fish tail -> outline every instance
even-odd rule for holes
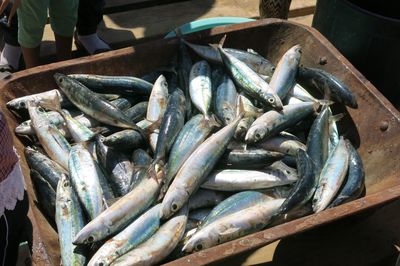
[[[222,122],[219,120],[215,114],[210,114],[212,115],[208,117],[208,120],[206,116],[205,118],[208,122],[211,128],[212,127],[217,127],[217,128],[222,126]]]
[[[222,49],[226,39],[227,35],[225,33],[224,35],[217,44],[208,44],[212,47],[216,49]]]
[[[142,128],[142,131],[144,131],[146,135],[150,135],[152,133],[157,129],[159,129],[160,126],[162,121],[162,118],[159,118],[158,120],[151,124],[146,128],[143,130]]]
[[[322,106],[329,106],[334,104],[334,101],[330,100],[322,99],[318,100],[317,99],[318,104]]]
[[[332,123],[334,123],[340,121],[345,115],[344,113],[340,113],[340,114],[330,116],[329,118],[329,122]]]
[[[42,101],[40,104],[40,106],[44,108],[52,111],[59,112],[61,114],[62,114],[61,110],[61,106],[59,97],[57,94],[57,96],[50,100],[46,101]]]
[[[157,160],[154,160],[149,166],[146,171],[148,178],[154,178],[159,185],[164,178],[165,174],[165,172],[164,165]]]

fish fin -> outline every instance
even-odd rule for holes
[[[154,131],[160,127],[162,120],[162,118],[159,118],[159,119],[151,124],[146,128],[145,127],[144,132],[148,135],[149,135],[154,132]]]
[[[329,122],[332,123],[336,122],[341,120],[345,115],[344,113],[340,113],[340,114],[330,116],[329,118]]]
[[[53,99],[46,101],[41,101],[40,106],[46,109],[57,112],[61,113],[61,107],[60,100],[58,96],[57,96]]]
[[[155,179],[158,184],[164,179],[165,173],[164,165],[160,164],[160,162],[155,160],[149,165],[149,166],[147,169],[147,174],[148,178],[152,178]]]
[[[104,130],[105,129],[101,127],[97,127],[95,128],[90,128],[90,129],[94,134],[95,135],[102,134]]]
[[[234,227],[235,228],[230,228],[224,231],[219,233],[221,236],[225,236],[225,235],[227,236],[235,233],[240,230],[240,228]]]
[[[214,127],[218,128],[222,126],[222,123],[215,114],[211,114],[211,115],[208,120],[209,124],[210,127]]]
[[[335,102],[331,100],[319,99],[321,100],[317,100],[318,104],[322,106],[329,106],[334,104]]]
[[[218,43],[219,44],[209,44],[210,46],[216,49],[220,48],[221,50],[225,42],[227,36],[225,33],[224,35],[220,40]]]
[[[106,210],[107,209],[109,208],[109,206],[105,198],[103,196],[102,201],[103,199],[103,204]]]
[[[224,35],[220,40],[218,44],[220,47],[223,47],[224,44],[227,36],[225,33]]]
[[[250,48],[249,49],[248,47],[247,52],[252,54],[259,55],[256,51]]]
[[[237,107],[238,105],[237,112],[237,117],[239,116],[244,117],[245,113],[245,111],[244,104],[242,99],[239,94],[237,97]]]

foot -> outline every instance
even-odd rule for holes
[[[90,54],[96,54],[104,52],[109,51],[111,50],[110,46],[101,39],[96,33],[93,34],[87,35],[83,35],[75,34],[75,40],[77,44],[78,48],[83,48]]]
[[[18,70],[19,68],[19,62],[21,55],[21,48],[18,46],[13,46],[6,43],[5,44],[3,50],[1,53],[0,60],[0,65],[7,65],[11,66],[13,70]]]

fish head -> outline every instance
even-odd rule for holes
[[[14,131],[16,133],[14,134],[21,135],[29,135],[32,131],[32,129],[30,125],[28,125],[20,124],[20,125],[16,127]]]
[[[262,95],[266,105],[273,107],[275,110],[279,111],[283,109],[283,104],[281,100],[277,94],[273,93],[265,93]]]
[[[161,216],[164,220],[170,217],[175,213],[182,208],[182,207],[186,202],[189,196],[185,189],[174,189],[172,190],[168,190],[166,194],[162,203],[161,210]]]
[[[201,230],[193,235],[184,246],[181,251],[188,253],[197,252],[214,246],[218,244],[218,238],[216,234],[211,234],[206,230]]]
[[[22,111],[27,109],[27,105],[26,100],[20,99],[15,99],[6,103],[7,108],[15,114],[18,115],[18,112]]]
[[[290,47],[290,51],[294,51],[292,52],[297,53],[301,54],[302,52],[302,48],[300,44],[298,44],[296,45],[291,48]]]
[[[82,228],[80,232],[76,235],[74,241],[73,239],[73,243],[74,245],[83,244],[90,244],[98,241],[104,238],[102,237],[108,232],[103,231],[107,230],[108,226],[103,226],[102,223],[89,223],[84,227]]]
[[[235,120],[236,116],[234,110],[230,109],[232,110],[228,110],[232,112],[229,112],[225,113],[223,118],[225,126],[226,125],[227,125],[231,123],[231,122]]]
[[[248,143],[255,143],[260,141],[264,139],[265,134],[265,130],[263,128],[259,127],[250,127],[245,137],[245,142]]]
[[[65,75],[60,73],[55,73],[54,76],[54,78],[57,84],[63,91],[70,86],[69,85],[68,79],[71,79],[69,78]]]
[[[36,154],[37,152],[36,150],[31,147],[27,146],[26,148],[25,146],[24,153],[26,158],[30,158]]]

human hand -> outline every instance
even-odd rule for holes
[[[10,26],[11,22],[12,19],[15,14],[21,3],[21,0],[14,0],[12,8],[8,17],[8,26]],[[1,2],[0,9],[0,14],[2,14],[10,2],[10,0],[4,0]]]

